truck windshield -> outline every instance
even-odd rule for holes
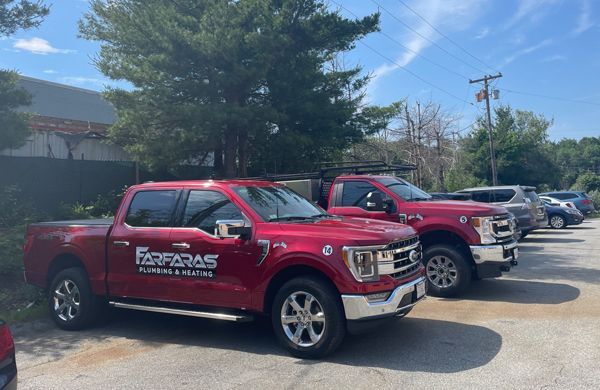
[[[265,221],[271,222],[280,221],[290,221],[313,220],[321,218],[325,218],[329,216],[325,211],[289,188],[284,186],[237,186],[232,189]]]
[[[393,177],[378,179],[378,182],[382,184],[388,188],[401,198],[406,201],[410,201],[431,200],[432,198],[430,195],[419,188],[399,178]]]

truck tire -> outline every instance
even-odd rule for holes
[[[319,279],[308,277],[299,277],[290,280],[283,285],[276,294],[273,302],[271,314],[272,323],[275,334],[279,342],[283,346],[295,356],[309,359],[320,358],[333,352],[343,341],[346,331],[346,322],[344,312],[338,292],[326,282]]]
[[[97,297],[92,292],[88,277],[86,273],[82,268],[75,267],[65,269],[59,272],[54,278],[50,285],[48,293],[48,301],[50,313],[53,320],[61,329],[70,330],[78,330],[83,329],[93,324],[97,317],[100,307],[100,303]]]
[[[428,284],[428,294],[440,297],[452,297],[457,295],[464,291],[470,285],[472,278],[472,271],[469,263],[464,254],[456,248],[448,245],[434,245],[425,249],[423,255],[423,262],[425,266]]]

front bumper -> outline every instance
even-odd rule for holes
[[[471,245],[470,248],[474,260],[479,278],[485,278],[501,276],[502,272],[510,271],[510,267],[518,264],[517,260],[519,255],[518,250],[518,244],[516,240],[513,240],[507,243],[487,245]]]
[[[403,314],[414,306],[414,305],[425,297],[426,281],[425,276],[421,276],[414,280],[400,286],[396,287],[385,301],[377,302],[369,302],[365,295],[341,295],[342,300],[347,320],[374,320]]]
[[[584,218],[583,214],[572,214],[568,213],[566,218],[568,226],[569,225],[577,225],[582,223],[584,219]]]

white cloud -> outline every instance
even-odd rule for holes
[[[541,62],[549,62],[566,61],[567,59],[567,57],[563,55],[559,54],[556,54],[549,56],[542,59]]]
[[[475,0],[422,0],[413,2],[410,6],[427,20],[446,34],[467,29],[480,17],[485,9],[486,2]],[[402,67],[406,66],[410,63],[424,50],[432,45],[431,41],[435,42],[441,38],[439,34],[415,15],[404,8],[386,8],[398,16],[418,32],[421,36],[398,26],[398,22],[391,18],[389,22],[407,32],[399,39],[403,45],[411,49],[405,51],[395,59],[396,64],[384,64],[375,69],[374,74],[375,79],[383,77]],[[405,13],[398,15],[400,10]],[[382,11],[384,16],[388,14]]]
[[[489,27],[485,27],[481,29],[474,38],[477,39],[482,39],[488,36],[490,32],[490,28]]]
[[[508,29],[513,27],[524,19],[528,19],[533,22],[541,20],[545,15],[545,11],[549,10],[549,7],[559,2],[561,0],[520,0],[516,12],[504,25],[504,29]]]
[[[522,49],[515,52],[511,55],[505,58],[503,65],[507,65],[515,60],[520,57],[529,54],[542,48],[551,45],[554,41],[551,39],[545,39],[539,43]]]
[[[80,86],[90,86],[101,87],[108,83],[108,80],[87,77],[75,76],[68,76],[59,78],[59,82],[66,84]]]
[[[46,69],[48,70],[44,70],[43,73],[48,74],[55,74],[59,73],[55,70],[51,69]]]
[[[591,28],[594,24],[591,19],[591,4],[589,0],[582,0],[581,5],[581,12],[579,16],[578,21],[576,28],[572,31],[572,35],[576,36],[586,31]]]
[[[15,49],[28,51],[34,54],[43,55],[60,53],[61,54],[71,53],[75,50],[63,49],[59,49],[52,46],[47,40],[38,37],[34,37],[29,39],[17,39],[13,46]]]

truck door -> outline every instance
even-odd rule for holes
[[[397,212],[397,206],[390,196],[366,180],[344,180],[336,183],[332,196],[335,198],[330,202],[333,206],[328,209],[331,214],[383,220],[394,222],[399,222],[399,218]],[[383,202],[383,206],[379,207],[379,198]],[[370,201],[376,197],[378,201]]]
[[[216,220],[245,220],[247,227],[251,222],[245,217],[239,207],[235,205],[227,195],[216,189],[197,190],[193,189],[184,193],[184,206],[179,219],[171,234],[171,242],[179,247],[174,251],[182,256],[192,256],[194,267],[182,270],[172,288],[173,293],[178,301],[204,305],[238,308],[243,308],[251,305],[251,288],[257,284],[257,269],[256,264],[261,254],[259,246],[252,239],[230,238],[221,238],[216,235]]]
[[[161,273],[169,272],[164,267],[164,254],[173,252],[170,236],[177,202],[181,190],[177,188],[160,188],[137,191],[122,201],[124,205],[129,204],[128,209],[120,213],[115,220],[114,226],[107,243],[107,282],[109,294],[116,297],[123,297],[157,299],[157,297],[167,297],[169,290],[169,277]]]

